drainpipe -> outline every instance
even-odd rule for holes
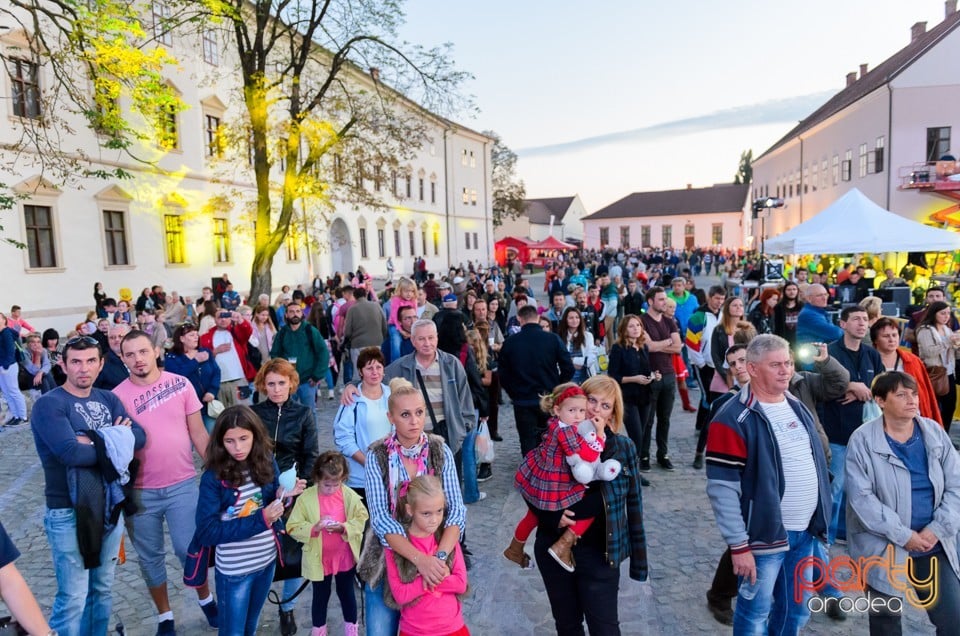
[[[451,245],[450,234],[450,218],[451,198],[453,190],[453,170],[449,162],[448,144],[447,140],[450,129],[444,129],[444,164],[447,184],[445,195],[445,210],[447,265],[445,271],[449,270],[452,265]]]
[[[490,233],[492,225],[492,220],[486,214],[488,201],[492,203],[488,168],[488,149],[490,142],[488,141],[483,144],[483,171],[484,176],[483,180],[484,184],[484,207],[485,211],[483,215],[485,240],[484,260],[486,265],[493,265],[490,260],[491,254],[489,248],[492,246]],[[492,212],[492,204],[489,212]]]
[[[893,105],[892,98],[892,85],[888,80],[887,84],[888,94],[888,129],[884,151],[884,162],[891,166],[893,162],[887,161],[888,158],[892,159],[892,121],[893,117],[892,110]],[[891,171],[888,169],[886,183],[886,202],[885,209],[890,210],[891,196],[891,182],[892,178]]]
[[[803,144],[804,140],[801,134],[799,137],[800,145],[800,158],[799,163],[800,185],[799,200],[800,198],[799,215],[799,223],[803,223],[804,189],[807,185],[805,181],[805,175],[803,171],[804,148]]]

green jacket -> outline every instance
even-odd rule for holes
[[[291,361],[296,360],[295,365],[301,383],[311,380],[318,382],[325,378],[329,363],[329,351],[323,338],[319,331],[310,324],[303,322],[298,330],[292,330],[289,325],[282,328],[276,335],[270,352],[271,358],[283,358]]]

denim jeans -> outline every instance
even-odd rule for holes
[[[372,589],[369,584],[364,584],[364,595],[366,636],[394,636],[398,633],[400,612],[386,606],[383,599],[383,586],[387,584],[385,576],[376,589]]]
[[[462,465],[463,501],[465,504],[478,502],[480,497],[477,476],[477,469],[475,445],[477,434],[476,428],[467,433],[463,441],[462,448]]]
[[[26,403],[23,394],[19,391],[18,379],[19,365],[16,363],[12,363],[5,369],[0,366],[0,391],[6,399],[11,415],[23,420],[27,419]]]
[[[821,563],[827,564],[830,562],[829,547],[825,545],[819,540],[814,540],[813,547],[813,555],[819,559]],[[818,592],[821,597],[839,598],[843,595],[835,587],[826,581]],[[819,568],[814,568],[811,580],[819,580],[822,575],[819,571]]]
[[[846,500],[845,487],[845,461],[847,446],[830,443],[831,454],[830,471],[833,477],[831,484],[832,508],[831,517],[828,532],[828,541],[831,546],[836,541],[837,537],[846,538],[845,508]]]
[[[303,381],[298,387],[294,397],[295,400],[301,404],[307,406],[310,410],[312,415],[316,418],[316,404],[317,386],[315,385],[311,386],[309,381]]]
[[[63,636],[86,636],[90,634],[104,634],[108,632],[112,603],[111,591],[123,529],[121,522],[109,533],[103,537],[101,552],[101,566],[88,570],[84,569],[76,534],[76,515],[72,508],[47,509],[44,519],[44,526],[51,549],[57,585],[57,591],[49,622],[51,628]]]
[[[389,325],[388,330],[388,336],[390,351],[389,363],[397,360],[402,356],[400,351],[402,342],[402,336],[399,330],[393,325]]]
[[[140,511],[126,518],[127,529],[138,557],[141,574],[149,589],[167,583],[166,556],[164,537],[164,520],[169,532],[174,553],[182,565],[185,560],[187,549],[195,530],[196,509],[200,491],[196,482],[193,478],[165,488],[135,490],[140,506]]]
[[[219,636],[255,636],[262,608],[267,598],[273,578],[276,562],[274,561],[262,569],[248,574],[235,576],[225,575],[216,570],[216,588],[218,600],[219,620]]]
[[[795,570],[799,562],[812,554],[814,537],[807,531],[788,531],[789,551],[754,556],[756,563],[756,582],[752,584],[741,576],[735,610],[733,632],[739,636],[797,636],[809,618],[809,612],[806,603],[809,596],[806,592],[801,603],[794,602]],[[801,574],[806,580],[810,580],[810,572]]]
[[[303,583],[303,579],[299,577],[284,580],[282,584],[282,593],[281,600],[286,599],[295,594],[302,584]],[[295,609],[298,597],[286,603],[282,603],[280,607],[284,611],[291,611]]]

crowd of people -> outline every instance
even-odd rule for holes
[[[931,287],[905,323],[881,315],[878,299],[862,294],[833,320],[828,305],[864,278],[852,265],[835,287],[798,265],[778,284],[757,284],[752,295],[738,282],[698,289],[695,278],[713,269],[733,281],[755,280],[761,264],[750,255],[725,250],[581,252],[547,266],[543,286],[534,289],[518,262],[429,273],[421,259],[411,276],[387,281],[380,293],[364,270],[281,290],[277,297],[242,298],[226,276],[193,299],[156,286],[111,297],[96,283],[93,310],[62,342],[54,330],[39,332],[14,308],[0,319],[0,387],[14,427],[28,420],[24,391],[33,398],[32,430],[47,482],[45,527],[55,565],[57,592],[49,626],[59,634],[105,633],[110,616],[110,587],[123,536],[128,535],[156,613],[158,635],[177,630],[167,591],[165,532],[207,622],[225,634],[254,634],[272,582],[283,581],[279,623],[283,636],[297,633],[296,597],[310,583],[312,635],[326,634],[328,601],[335,586],[348,636],[359,632],[355,580],[362,580],[366,634],[467,634],[461,608],[471,565],[466,507],[487,498],[479,486],[494,475],[483,447],[500,441],[499,410],[508,395],[519,435],[519,454],[498,464],[516,467],[514,482],[527,507],[503,556],[520,567],[540,569],[558,634],[619,633],[617,603],[594,602],[597,592],[617,598],[620,562],[630,558],[630,578],[648,578],[641,490],[654,470],[675,471],[670,422],[677,398],[699,432],[692,468],[706,471],[707,490],[726,548],[706,597],[712,615],[738,633],[797,633],[809,617],[809,597],[815,591],[830,618],[844,619],[843,595],[812,563],[828,570],[830,545],[846,542],[851,556],[880,556],[889,546],[898,565],[909,558],[936,575],[940,599],[928,613],[937,627],[957,623],[960,604],[956,543],[960,474],[949,432],[955,406],[960,331],[942,288]],[[334,447],[320,452],[316,401],[336,400],[340,401],[332,426]],[[871,633],[891,633],[899,616],[878,611],[870,613]],[[872,577],[868,592],[891,601],[903,592]],[[22,611],[24,624],[46,625],[34,603]],[[284,556],[302,552],[300,568],[288,568]],[[207,581],[206,564],[213,552],[215,586]],[[533,558],[524,548],[536,528]],[[198,481],[193,453],[204,462]]]

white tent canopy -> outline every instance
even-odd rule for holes
[[[829,254],[897,252],[906,251],[951,251],[960,249],[960,234],[923,225],[886,210],[869,199],[858,188],[854,188],[809,220],[773,238],[766,240],[764,248],[767,254]]]

